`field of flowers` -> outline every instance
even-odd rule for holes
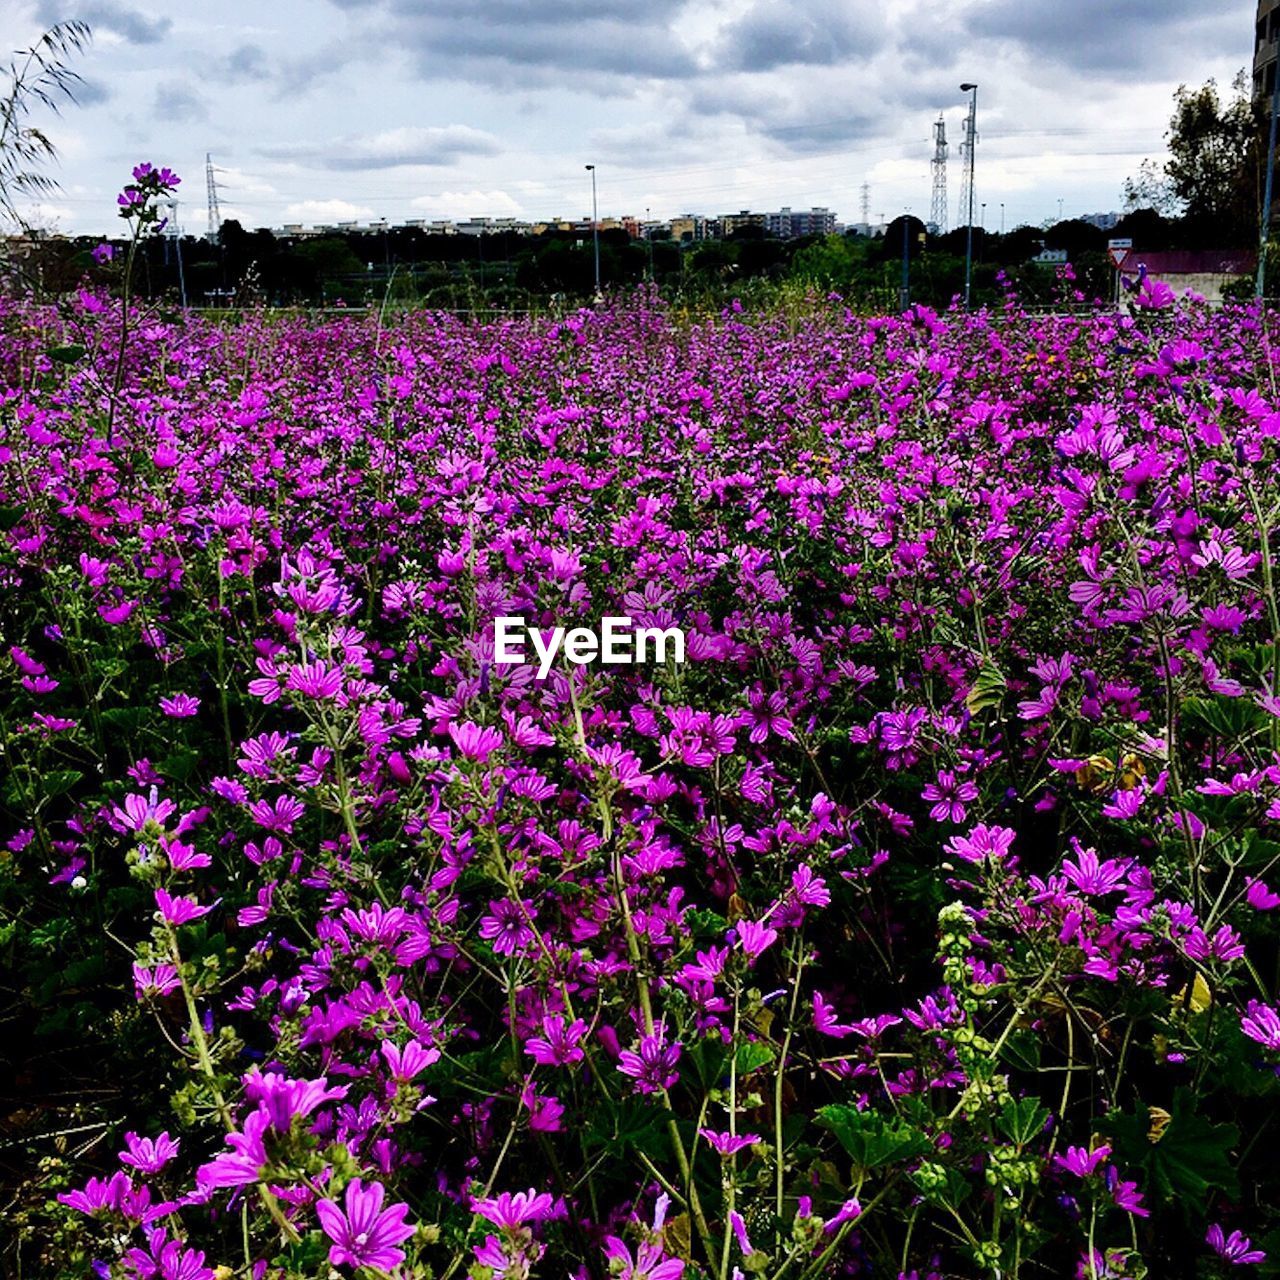
[[[87,291],[63,308],[0,303],[0,930],[5,978],[0,1177],[8,1275],[124,1280],[365,1276],[515,1278],[1166,1277],[1268,1274],[1279,1250],[1280,597],[1280,393],[1260,314],[1179,304],[1150,290],[1132,317],[1120,313],[855,316],[833,297],[802,311],[678,317],[646,298],[541,320],[134,317],[123,335],[119,303]],[[492,623],[507,614],[547,628],[617,616],[686,630],[683,665],[497,666]]]

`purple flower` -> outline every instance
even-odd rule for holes
[[[1054,1163],[1077,1177],[1084,1178],[1094,1173],[1097,1169],[1110,1156],[1110,1147],[1103,1145],[1091,1151],[1084,1148],[1071,1146],[1065,1155],[1055,1155],[1053,1159]]]
[[[135,962],[132,967],[136,995],[140,999],[149,995],[164,996],[180,988],[181,984],[176,967],[168,963],[159,963],[152,969]]]
[[[1265,1251],[1251,1248],[1251,1241],[1237,1230],[1225,1238],[1222,1226],[1215,1223],[1209,1227],[1205,1240],[1217,1254],[1232,1265],[1242,1265],[1259,1263],[1266,1259]]]
[[[638,1051],[624,1050],[620,1053],[618,1070],[635,1080],[637,1091],[645,1093],[658,1092],[674,1084],[680,1078],[676,1066],[680,1056],[681,1046],[678,1041],[668,1045],[664,1042],[663,1033],[660,1029],[655,1035],[645,1036],[640,1042]]]
[[[149,796],[134,794],[126,796],[123,809],[117,807],[111,812],[121,829],[128,831],[141,831],[150,822],[162,827],[165,819],[175,812],[178,806],[169,799],[157,800],[157,789],[152,786]]]
[[[154,1138],[140,1137],[137,1133],[130,1131],[125,1136],[127,1150],[119,1155],[121,1163],[132,1166],[146,1174],[155,1174],[178,1154],[179,1141],[170,1138],[166,1130]]]
[[[623,1241],[611,1235],[605,1239],[604,1252],[610,1263],[609,1274],[619,1280],[680,1280],[684,1271],[685,1263],[681,1260],[667,1257],[661,1246],[653,1241],[640,1241],[634,1255]]]
[[[187,718],[197,715],[200,703],[199,698],[186,693],[179,693],[169,697],[161,697],[159,704],[161,709],[165,715],[174,718]]]
[[[115,251],[114,246],[106,242],[98,244],[92,251],[91,256],[94,262],[101,265],[111,261],[115,255]]]
[[[1011,828],[978,824],[967,834],[950,837],[945,847],[947,853],[973,863],[979,863],[988,858],[998,862],[1007,856],[1016,834]]]
[[[295,1117],[308,1117],[325,1102],[344,1098],[347,1092],[347,1086],[330,1086],[324,1078],[311,1080],[293,1079],[276,1072],[259,1073],[256,1069],[243,1077],[246,1096],[257,1104],[260,1111],[267,1116],[271,1127],[280,1132],[288,1132]]]
[[[490,913],[481,920],[479,928],[480,937],[490,941],[496,953],[511,955],[522,953],[535,936],[524,904],[505,899],[490,901]]]
[[[504,739],[502,733],[495,728],[482,726],[469,722],[459,724],[451,724],[447,730],[461,757],[484,764],[494,751],[502,746]]]
[[[778,936],[777,930],[760,922],[743,920],[735,926],[739,945],[750,963],[754,963],[764,951],[776,941]]]
[[[399,1082],[408,1082],[439,1060],[441,1055],[438,1049],[425,1047],[415,1039],[406,1043],[402,1048],[389,1040],[382,1041],[379,1047],[382,1056],[386,1062],[392,1079]]]
[[[1271,1050],[1280,1052],[1280,1014],[1273,1008],[1252,999],[1247,1006],[1247,1014],[1241,1020],[1241,1030],[1245,1035]]]
[[[976,784],[970,780],[958,778],[956,772],[942,769],[937,775],[936,782],[928,784],[921,791],[922,799],[933,803],[929,815],[936,821],[963,822],[967,813],[965,805],[978,797],[979,790]]]
[[[515,1229],[529,1222],[542,1220],[551,1216],[554,1210],[553,1197],[548,1193],[540,1193],[531,1188],[528,1192],[504,1192],[496,1197],[479,1200],[473,1203],[473,1212],[500,1228]]]
[[[130,1178],[121,1170],[107,1179],[91,1177],[82,1189],[60,1194],[56,1197],[58,1201],[82,1213],[91,1215],[103,1210],[118,1210],[131,1187]]]
[[[563,1018],[548,1016],[543,1019],[541,1037],[530,1037],[525,1044],[525,1050],[538,1064],[545,1065],[566,1066],[583,1059],[584,1053],[580,1043],[587,1030],[587,1024],[580,1018],[567,1025]]]
[[[397,1247],[413,1235],[415,1228],[405,1223],[409,1205],[400,1203],[383,1210],[385,1188],[377,1181],[365,1186],[360,1178],[355,1178],[345,1187],[344,1210],[331,1200],[319,1200],[316,1205],[316,1212],[325,1234],[334,1242],[329,1251],[329,1261],[337,1266],[369,1267],[389,1272],[404,1261],[404,1251]]]
[[[165,923],[175,926],[183,925],[201,917],[212,910],[213,906],[201,906],[194,898],[183,896],[173,897],[166,889],[158,888],[155,892],[155,900],[159,915]]]
[[[762,1140],[760,1136],[753,1133],[733,1135],[702,1128],[698,1132],[721,1157],[728,1158],[747,1147]]]
[[[1065,859],[1062,868],[1063,876],[1087,896],[1098,896],[1123,890],[1123,881],[1129,863],[1118,860],[1109,860],[1102,862],[1094,850],[1077,847],[1077,860]]]

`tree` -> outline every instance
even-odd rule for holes
[[[23,199],[51,194],[59,188],[55,180],[40,172],[40,166],[56,156],[56,148],[42,130],[28,123],[32,109],[41,105],[57,114],[61,101],[74,99],[81,77],[67,66],[67,60],[84,49],[92,36],[88,25],[80,21],[67,21],[51,27],[29,48],[18,51],[0,77],[5,86],[0,102],[0,216],[10,219],[25,230],[28,224],[16,204]]]
[[[1265,157],[1263,111],[1251,100],[1243,70],[1233,81],[1231,98],[1224,101],[1213,78],[1195,90],[1181,84],[1174,95],[1174,110],[1166,136],[1169,154],[1162,166],[1145,160],[1137,176],[1128,180],[1123,191],[1127,209],[1150,207],[1162,213],[1181,211],[1186,238],[1193,243],[1233,247],[1253,243],[1257,235],[1261,163]]]

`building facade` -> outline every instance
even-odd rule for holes
[[[1280,0],[1258,0],[1256,14],[1254,59],[1253,64],[1253,86],[1255,98],[1265,99],[1269,106],[1275,89],[1278,47],[1280,43]]]

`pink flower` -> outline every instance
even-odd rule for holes
[[[1248,1004],[1247,1015],[1241,1020],[1241,1030],[1245,1035],[1271,1050],[1280,1052],[1280,1016],[1275,1009],[1252,999]]]
[[[722,1158],[728,1158],[747,1147],[761,1141],[760,1136],[753,1133],[732,1135],[703,1128],[697,1131]]]
[[[490,901],[490,913],[481,919],[479,930],[480,937],[490,941],[496,953],[511,955],[522,953],[535,937],[525,906],[507,899]]]
[[[157,965],[152,969],[135,962],[132,967],[136,995],[139,1000],[148,995],[164,996],[180,988],[181,984],[176,967],[172,964],[162,963]]]
[[[813,998],[814,1025],[819,1032],[832,1038],[841,1039],[853,1034],[854,1029],[851,1025],[837,1023],[834,1006],[828,1003],[819,992],[815,992]]]
[[[921,795],[924,800],[934,802],[929,815],[936,821],[963,822],[966,815],[966,804],[978,797],[979,790],[976,784],[970,780],[960,780],[954,771],[940,770],[935,783],[927,784],[922,790]]]
[[[539,1193],[532,1189],[526,1192],[504,1192],[495,1198],[488,1198],[477,1201],[472,1206],[473,1212],[500,1228],[515,1229],[529,1222],[542,1220],[551,1216],[554,1209],[553,1197],[548,1193]]]
[[[162,826],[167,818],[176,811],[177,807],[173,800],[157,800],[157,789],[152,786],[149,796],[134,794],[126,796],[123,809],[117,807],[113,809],[112,814],[121,828],[131,831],[141,831],[150,822]]]
[[[674,1084],[680,1078],[676,1067],[682,1047],[678,1041],[668,1045],[664,1042],[663,1034],[660,1029],[656,1034],[642,1038],[637,1051],[624,1050],[620,1053],[618,1070],[635,1080],[637,1091],[645,1093],[657,1092]]]
[[[392,1079],[396,1081],[405,1082],[409,1081],[436,1062],[441,1056],[439,1050],[425,1047],[414,1038],[401,1048],[392,1041],[384,1039],[378,1047],[386,1062]]]
[[[1259,911],[1268,911],[1280,906],[1280,896],[1273,892],[1264,882],[1252,877],[1248,882],[1246,899],[1250,906]]]
[[[978,824],[967,834],[950,837],[945,847],[947,853],[973,863],[982,863],[987,857],[997,862],[1007,856],[1016,834],[1013,830],[1005,827]]]
[[[660,1244],[650,1241],[640,1241],[634,1256],[623,1241],[614,1236],[606,1236],[604,1252],[610,1263],[609,1274],[620,1280],[680,1280],[684,1271],[685,1263],[681,1260],[667,1257]]]
[[[564,1018],[548,1016],[543,1019],[541,1037],[530,1037],[525,1044],[525,1051],[540,1065],[565,1066],[582,1060],[585,1054],[579,1044],[587,1030],[587,1024],[580,1018],[566,1026]]]
[[[320,659],[309,663],[296,665],[290,668],[284,686],[307,697],[322,701],[333,700],[342,688],[343,674],[340,668],[330,667]]]
[[[451,724],[448,729],[449,735],[462,758],[484,763],[494,751],[501,747],[504,741],[503,733],[495,728],[477,725],[471,721],[460,724]]]
[[[179,693],[169,697],[161,697],[159,705],[164,714],[173,718],[188,718],[197,715],[200,703],[199,698],[186,693]]]
[[[1224,1237],[1223,1228],[1218,1224],[1212,1224],[1207,1232],[1206,1241],[1217,1254],[1232,1265],[1241,1265],[1252,1264],[1264,1261],[1267,1256],[1263,1250],[1252,1248],[1250,1240],[1238,1231],[1233,1231],[1229,1237]]]
[[[1103,1145],[1091,1151],[1084,1148],[1071,1146],[1065,1155],[1055,1155],[1053,1160],[1056,1165],[1081,1178],[1091,1175],[1110,1156],[1110,1147]]]
[[[778,936],[777,930],[755,921],[742,920],[735,926],[739,945],[750,962],[754,963],[764,951],[776,941]]]
[[[316,1205],[317,1216],[326,1235],[334,1242],[329,1251],[329,1261],[337,1266],[369,1267],[389,1272],[404,1261],[404,1251],[397,1247],[413,1235],[416,1229],[405,1222],[408,1205],[401,1203],[382,1209],[386,1189],[376,1181],[365,1186],[360,1178],[355,1178],[345,1187],[344,1210],[331,1200],[319,1200]]]
[[[305,805],[295,797],[286,794],[278,796],[273,803],[264,799],[257,801],[249,806],[249,814],[261,827],[287,835],[292,833],[293,825],[305,814]]]
[[[212,910],[212,906],[200,906],[194,898],[184,896],[176,897],[170,895],[168,891],[158,887],[155,891],[155,899],[159,915],[163,921],[171,925],[179,926],[201,917]]]
[[[140,1137],[137,1133],[130,1131],[125,1134],[126,1151],[119,1156],[121,1163],[132,1166],[146,1174],[155,1174],[178,1154],[180,1142],[171,1138],[166,1131],[153,1138]]]

